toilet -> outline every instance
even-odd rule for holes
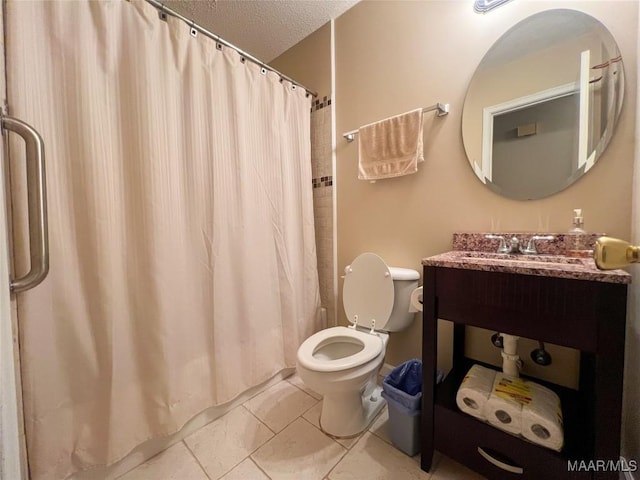
[[[306,385],[323,396],[323,404],[320,419],[320,425],[323,431],[335,437],[349,437],[357,435],[367,428],[370,423],[386,403],[380,394],[382,389],[376,383],[378,373],[383,363],[390,332],[403,330],[409,326],[416,314],[409,310],[412,291],[418,287],[419,272],[404,268],[388,267],[378,255],[371,253],[362,253],[345,270],[343,293],[343,303],[346,315],[352,325],[348,327],[340,326],[324,329],[305,340],[297,351],[297,372]]]

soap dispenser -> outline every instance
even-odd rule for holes
[[[587,249],[586,240],[586,232],[584,229],[584,218],[582,215],[582,209],[574,209],[573,226],[569,233],[572,234],[568,237],[567,252],[567,256],[582,257],[586,257],[590,256],[590,253]]]
[[[584,234],[587,232],[583,229],[584,223],[584,219],[582,215],[582,209],[574,209],[573,212],[574,212],[573,223],[573,227],[570,231],[571,233],[580,234]]]

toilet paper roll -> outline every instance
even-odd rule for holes
[[[486,420],[485,413],[485,406],[491,393],[496,375],[496,371],[477,365],[473,365],[464,378],[456,394],[456,402],[461,411],[473,416],[482,420]]]
[[[423,312],[423,288],[422,286],[413,290],[410,297],[410,303],[409,312]]]
[[[521,434],[522,428],[522,407],[524,401],[530,401],[531,397],[531,392],[528,388],[525,382],[517,378],[508,377],[501,373],[497,373],[494,382],[492,391],[486,404],[484,412],[487,420],[490,424],[510,433],[517,435]]]
[[[528,382],[532,392],[532,399],[530,403],[523,405],[522,414],[522,435],[527,439],[535,443],[560,452],[564,444],[563,421],[560,399],[554,392],[544,387],[533,382]]]

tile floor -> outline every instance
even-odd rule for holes
[[[410,457],[392,447],[387,432],[388,415],[385,408],[368,430],[357,438],[334,440],[320,431],[318,422],[321,408],[321,396],[305,387],[298,376],[294,375],[265,390],[238,407],[121,477],[120,480],[358,480],[386,480],[393,478],[400,480],[482,480],[482,477],[445,456],[437,454],[433,471],[429,473],[420,470],[419,455]]]

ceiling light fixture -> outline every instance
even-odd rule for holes
[[[486,13],[491,10],[511,0],[474,0],[474,10],[479,13]]]

